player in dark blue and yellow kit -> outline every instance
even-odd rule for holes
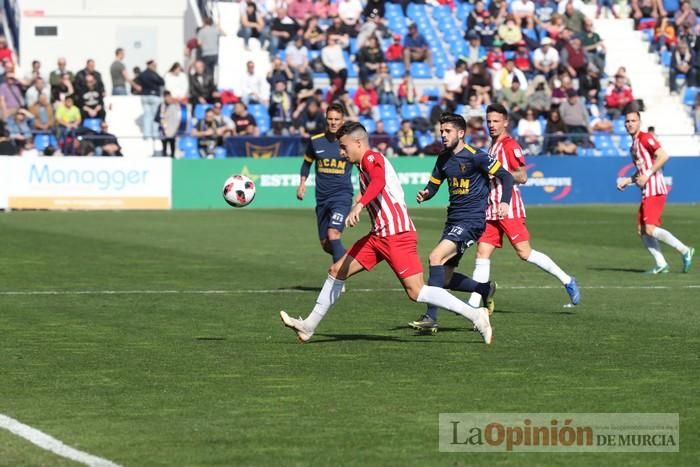
[[[477,242],[485,228],[487,208],[490,190],[489,177],[493,176],[501,180],[503,185],[503,195],[498,208],[500,215],[507,215],[513,184],[512,175],[502,167],[499,161],[490,157],[487,153],[465,144],[466,122],[462,116],[450,113],[441,115],[440,124],[440,133],[445,149],[438,157],[427,186],[417,193],[416,199],[420,203],[433,197],[437,192],[441,184],[446,180],[449,191],[449,203],[445,227],[440,241],[429,255],[429,285],[469,292],[476,292],[482,295],[486,304],[495,291],[495,282],[480,283],[465,275],[455,272],[461,258],[466,249]],[[425,315],[409,324],[413,329],[437,331],[437,308],[429,306]]]
[[[323,250],[332,255],[334,264],[346,253],[341,240],[342,232],[345,226],[345,219],[352,206],[353,188],[351,180],[352,165],[340,156],[340,147],[335,135],[344,122],[344,109],[341,104],[333,103],[328,108],[326,112],[326,132],[311,136],[300,172],[300,182],[296,195],[299,200],[303,200],[306,189],[306,182],[309,175],[311,164],[316,163],[315,191],[316,195],[316,212],[319,238]]]

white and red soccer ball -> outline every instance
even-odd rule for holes
[[[248,176],[237,174],[228,178],[225,182],[223,188],[223,196],[225,201],[230,205],[238,208],[246,206],[252,202],[256,193],[256,188],[254,183]]]

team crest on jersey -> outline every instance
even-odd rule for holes
[[[369,155],[367,159],[368,159],[368,162],[372,163],[376,160],[375,159],[373,155]]]
[[[460,171],[461,173],[465,173],[467,168],[465,164],[460,163],[459,165]]]
[[[516,148],[513,150],[513,154],[514,154],[516,158],[521,159],[523,158],[523,154],[521,149],[520,148]]]

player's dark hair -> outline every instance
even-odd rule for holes
[[[629,115],[630,114],[636,114],[639,119],[641,120],[641,116],[640,112],[637,108],[637,107],[633,105],[625,112],[625,116]]]
[[[338,102],[332,102],[328,107],[326,111],[326,115],[332,111],[339,113],[345,117],[347,115],[345,109],[344,105]]]
[[[503,115],[505,119],[508,119],[509,117],[508,111],[502,104],[498,103],[493,103],[488,105],[486,110],[486,114],[494,112]]]
[[[368,136],[366,128],[359,122],[347,121],[340,127],[336,133],[336,137],[339,141],[343,136],[350,135],[356,132],[361,132],[363,133],[362,137],[367,140]]]
[[[441,115],[439,122],[441,124],[451,124],[459,130],[466,131],[467,125],[465,120],[463,116],[455,113],[447,112]]]

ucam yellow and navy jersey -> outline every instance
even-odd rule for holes
[[[316,166],[315,192],[317,201],[323,201],[336,198],[352,197],[353,189],[351,180],[352,164],[340,157],[340,148],[337,139],[329,139],[325,132],[311,136],[309,141],[300,174],[304,176],[308,176],[311,164],[315,162]]]
[[[449,151],[444,151],[438,156],[427,187],[429,194],[428,198],[432,197],[444,180],[446,182],[449,192],[449,203],[447,217],[447,223],[457,223],[467,220],[485,220],[489,191],[489,176],[497,173],[501,167],[500,161],[490,157],[485,151],[476,149],[465,144],[465,148],[456,154]]]

